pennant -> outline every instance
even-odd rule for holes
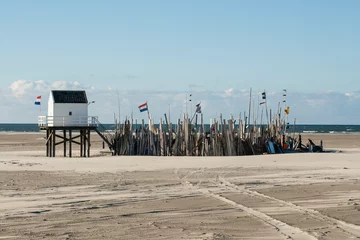
[[[199,102],[198,104],[197,104],[195,109],[196,113],[201,113],[201,107]]]
[[[140,112],[148,111],[148,108],[147,103],[145,103],[138,106]]]
[[[266,93],[264,91],[262,94],[262,99],[266,99]]]
[[[41,105],[41,96],[37,96],[36,100],[35,101],[35,105]]]
[[[289,114],[290,110],[290,108],[288,107],[284,110],[286,114]]]

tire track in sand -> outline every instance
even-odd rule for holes
[[[328,223],[330,225],[329,228],[333,228],[338,227],[343,231],[355,237],[360,237],[360,226],[359,226],[339,220],[322,214],[318,210],[310,209],[293,204],[293,203],[282,200],[263,194],[256,192],[256,191],[238,187],[237,185],[230,182],[224,178],[218,175],[217,182],[218,180],[218,185],[232,189],[239,193],[248,195],[272,201],[279,204],[279,208],[286,206],[299,212],[307,215],[311,217],[320,221]]]
[[[183,185],[189,189],[200,192],[200,193],[218,200],[230,205],[235,208],[241,210],[254,217],[271,226],[282,235],[284,236],[284,239],[303,240],[316,240],[317,238],[302,230],[298,228],[289,225],[285,223],[273,218],[266,214],[245,206],[220,195],[221,194],[216,194],[205,188],[201,188],[199,185],[195,185],[186,180],[187,175],[180,178],[177,171],[173,172],[176,174]],[[188,173],[191,175],[197,172],[203,172],[198,170],[199,171],[195,171]]]

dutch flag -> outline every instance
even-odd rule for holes
[[[138,107],[141,113],[142,112],[149,110],[148,109],[147,103],[145,103],[138,106]]]
[[[35,103],[35,105],[41,105],[41,96],[37,96]]]

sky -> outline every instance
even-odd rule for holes
[[[147,101],[154,118],[159,120],[170,107],[173,122],[188,107],[189,112],[193,111],[193,104],[201,102],[205,119],[216,117],[221,113],[228,117],[231,113],[236,116],[248,109],[250,87],[253,91],[253,103],[257,104],[258,93],[267,90],[269,107],[277,109],[277,104],[282,101],[282,90],[287,88],[288,96],[287,102],[291,109],[290,118],[305,124],[360,124],[360,67],[360,14],[360,1],[352,0],[339,1],[311,0],[295,1],[278,0],[232,1],[193,0],[175,1],[144,0],[122,1],[118,0],[90,1],[74,1],[6,0],[0,2],[0,100],[4,103],[0,107],[0,122],[36,122],[39,114],[46,115],[46,104],[50,89],[83,89],[87,91],[89,100],[97,102],[89,106],[89,114],[97,116],[105,123],[112,123],[114,118],[118,116],[118,96],[120,100],[120,118],[124,118],[134,112],[134,118],[147,118],[138,112],[137,106]],[[43,95],[41,113],[34,102],[37,95]],[[191,103],[185,100],[190,93],[193,99]]]

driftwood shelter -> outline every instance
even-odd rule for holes
[[[48,103],[48,112],[47,116],[38,116],[38,124],[41,130],[46,130],[46,156],[51,157],[55,157],[56,149],[56,145],[63,145],[64,157],[68,156],[72,158],[72,144],[80,145],[80,157],[90,157],[90,149],[91,145],[90,138],[90,131],[96,131],[106,142],[107,140],[97,129],[99,124],[97,116],[88,116],[88,105],[89,105],[86,92],[82,90],[52,90],[50,93]],[[57,142],[57,138],[61,140]]]

